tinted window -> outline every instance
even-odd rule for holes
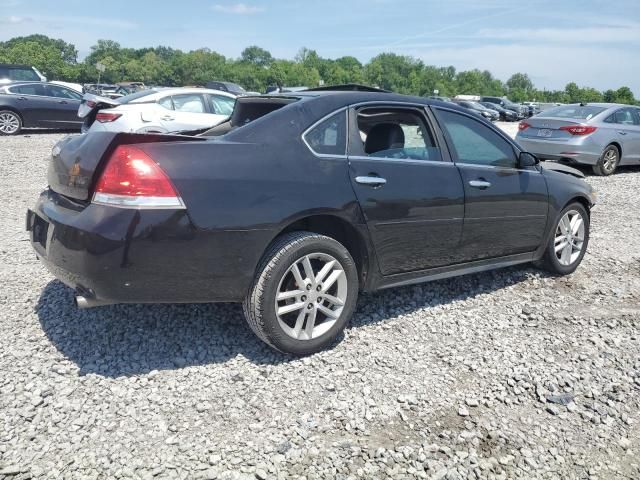
[[[159,101],[157,103],[161,106],[169,110],[173,110],[173,105],[172,98],[170,96],[157,100]]]
[[[48,85],[47,87],[49,95],[58,98],[71,99],[75,100],[79,100],[83,97],[80,94],[74,91],[60,86]]]
[[[606,120],[612,123],[622,124],[629,125],[638,125],[638,120],[632,109],[628,108],[624,108],[617,111]]]
[[[602,107],[592,106],[568,105],[558,106],[544,112],[544,117],[559,118],[567,118],[588,120],[597,115],[606,109]]]
[[[11,80],[18,81],[40,81],[40,79],[36,73],[31,68],[25,69],[27,68],[9,68],[9,75]]]
[[[377,158],[424,160],[430,160],[437,161],[441,160],[440,152],[435,143],[434,138],[422,114],[413,109],[381,108],[380,107],[363,109],[358,112],[358,126],[364,155]]]
[[[321,122],[305,134],[304,139],[315,154],[334,155],[346,155],[346,111],[342,111],[337,113]]]
[[[218,95],[209,95],[211,107],[212,112],[216,114],[229,116],[233,111],[235,104],[235,99]]]
[[[205,113],[206,111],[202,96],[198,94],[184,94],[180,95],[175,95],[172,97],[175,110],[180,112],[191,113]]]
[[[11,87],[9,88],[9,92],[24,95],[37,95],[41,96],[45,95],[44,88],[40,85],[36,85],[33,84],[29,85],[23,85]]]
[[[457,161],[461,163],[515,168],[517,163],[514,151],[510,144],[499,135],[483,124],[463,115],[451,112],[438,110],[437,114],[448,138],[449,145]]]

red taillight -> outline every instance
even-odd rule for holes
[[[107,164],[99,179],[95,189],[93,202],[119,206],[143,208],[185,208],[176,190],[171,181],[158,164],[140,149],[129,145],[123,145],[117,147],[109,159]]]
[[[525,122],[520,122],[518,126],[519,131],[523,131],[530,127],[531,125]]]
[[[597,130],[597,127],[592,126],[580,125],[573,126],[564,126],[560,127],[560,130],[566,131],[573,135],[587,135],[592,133]]]
[[[112,122],[118,119],[123,115],[118,113],[117,113],[100,112],[96,114],[96,121],[100,122],[101,123],[107,123]]]

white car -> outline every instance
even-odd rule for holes
[[[210,128],[226,120],[231,114],[235,105],[236,95],[223,91],[200,88],[167,88],[143,90],[117,99],[111,99],[91,94],[85,94],[78,111],[78,116],[84,119],[83,132],[105,131],[139,133],[171,133]]]

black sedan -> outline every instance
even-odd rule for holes
[[[498,112],[501,121],[517,121],[519,117],[517,113],[511,110],[509,110],[501,106],[501,105],[489,102],[478,102],[486,108],[494,110]]]
[[[82,122],[76,114],[83,96],[74,90],[61,85],[44,82],[29,82],[25,83],[14,83],[0,87],[0,135],[16,135],[24,128],[75,129],[80,129]]]
[[[54,148],[48,176],[49,185],[26,218],[33,248],[53,274],[75,290],[78,307],[125,303],[184,302],[243,302],[247,321],[259,338],[280,351],[306,355],[329,346],[340,334],[353,314],[359,292],[394,287],[531,262],[564,276],[579,266],[588,245],[590,213],[596,196],[578,171],[559,165],[542,166],[535,157],[522,151],[511,139],[488,122],[453,104],[388,93],[326,91],[240,98],[229,121],[200,136],[153,135],[102,132],[65,138]]]

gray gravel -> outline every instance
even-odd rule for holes
[[[510,269],[363,296],[351,326],[335,349],[300,360],[275,354],[253,337],[236,305],[115,306],[80,312],[72,306],[72,292],[51,277],[36,260],[24,231],[24,214],[46,182],[46,157],[60,134],[38,134],[0,139],[0,189],[2,193],[0,261],[0,478],[156,478],[262,479],[281,478],[432,478],[436,479],[513,478],[640,478],[640,226],[640,169],[626,169],[611,178],[588,177],[599,193],[600,203],[593,213],[593,238],[582,266],[569,278],[552,278],[532,268]]]

